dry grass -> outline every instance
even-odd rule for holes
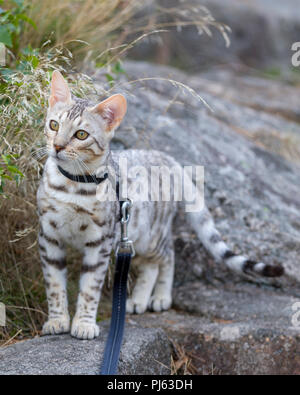
[[[18,333],[17,338],[32,336],[38,334],[38,328],[43,320],[46,309],[43,287],[42,273],[38,263],[37,249],[35,247],[36,239],[37,219],[33,192],[24,196],[18,191],[11,189],[8,193],[9,199],[3,200],[0,208],[1,222],[1,232],[0,237],[1,253],[1,262],[0,271],[1,285],[0,300],[7,306],[7,326],[0,331],[0,345],[7,343],[7,341]],[[9,240],[16,239],[16,232],[27,230],[27,235],[17,242],[13,243]]]
[[[29,17],[34,21],[37,27],[36,31],[32,26],[28,25],[24,33],[21,44],[27,44],[29,41],[32,47],[40,47],[44,41],[50,39],[53,43],[65,45],[72,42],[75,44],[75,49],[79,49],[81,45],[76,45],[76,41],[80,40],[87,43],[91,46],[95,46],[99,51],[111,46],[119,34],[119,30],[137,13],[141,6],[141,2],[137,0],[131,0],[127,1],[119,0],[63,0],[56,2],[49,0],[33,0],[28,2],[30,5]]]
[[[112,48],[118,48],[128,41],[128,36],[139,35],[150,32],[154,29],[163,29],[175,27],[179,30],[187,26],[195,26],[200,34],[205,33],[212,36],[212,27],[222,33],[227,46],[229,44],[228,27],[216,21],[206,7],[191,5],[187,0],[176,2],[176,6],[168,8],[162,7],[159,1],[147,0],[63,0],[56,2],[49,0],[26,0],[30,7],[28,14],[36,25],[36,30],[29,24],[21,38],[21,46],[30,43],[33,48],[41,46],[43,42],[50,39],[53,44],[63,45],[71,48],[76,57],[92,51],[99,53]]]
[[[198,374],[198,369],[194,366],[193,361],[193,355],[185,350],[184,346],[180,345],[177,343],[173,341],[172,343],[173,349],[173,351],[171,359],[171,374],[174,375],[194,375]]]

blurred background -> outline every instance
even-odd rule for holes
[[[197,0],[182,1],[178,0],[153,1],[152,7],[158,5],[166,8],[169,12],[161,17],[161,26],[168,28],[169,32],[162,35],[163,39],[158,42],[151,38],[132,51],[132,56],[138,59],[146,59],[160,63],[172,65],[194,73],[214,67],[242,67],[246,69],[258,70],[275,77],[286,75],[292,71],[296,73],[299,71],[291,67],[291,49],[292,43],[299,41],[300,33],[300,15],[297,11],[300,5],[299,0],[289,0],[285,1],[275,0]],[[225,28],[230,40],[230,46],[225,37],[218,33],[218,24],[207,24],[212,34],[208,33],[201,23],[197,23],[197,11],[201,12],[202,7],[206,7],[217,22],[230,26],[231,34]],[[185,3],[185,8],[181,12],[173,12]],[[170,21],[178,22],[177,26],[170,29]],[[184,21],[187,15],[191,17],[189,21]],[[208,15],[206,21],[211,19]]]
[[[167,79],[171,76],[188,85],[215,105],[215,118],[264,149],[284,160],[298,164],[300,160],[299,127],[300,118],[299,101],[300,68],[292,66],[292,44],[300,40],[300,0],[59,0],[0,0],[0,42],[6,46],[6,65],[0,68],[0,182],[0,260],[0,300],[7,305],[8,326],[0,331],[0,345],[9,344],[17,339],[39,334],[47,311],[42,274],[40,269],[36,238],[38,226],[35,201],[35,194],[45,158],[43,147],[43,127],[52,70],[59,69],[66,75],[75,95],[84,96],[91,92],[99,94],[90,76],[101,76],[103,97],[122,79],[159,76]],[[76,263],[69,279],[70,307],[74,309],[79,271],[79,257],[71,254],[70,259]],[[243,109],[232,111],[232,104]],[[163,67],[154,70],[152,63]],[[252,110],[259,112],[259,116],[253,116]],[[148,62],[137,66],[135,61]],[[279,115],[280,122],[272,119]],[[99,319],[106,318],[104,312]]]

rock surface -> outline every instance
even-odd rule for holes
[[[156,66],[146,63],[127,62],[124,66],[129,77],[133,80],[145,77],[160,77],[155,80],[144,80],[137,83],[125,83],[125,77],[115,90],[127,94],[128,112],[125,122],[116,134],[113,147],[118,148],[153,148],[163,150],[174,157],[183,165],[205,165],[206,203],[214,215],[217,226],[232,249],[268,263],[278,262],[284,265],[286,274],[282,279],[252,283],[231,273],[221,265],[217,265],[205,251],[186,223],[183,211],[176,218],[174,232],[176,255],[176,269],[173,312],[128,317],[127,335],[120,367],[120,373],[146,373],[159,374],[168,372],[170,357],[169,343],[164,332],[152,328],[162,328],[170,338],[187,352],[197,374],[300,374],[299,345],[300,325],[298,316],[300,296],[300,201],[299,196],[300,174],[299,164],[300,130],[298,101],[300,88],[247,75],[234,75],[229,71],[211,70],[205,73],[191,76],[168,67]],[[64,373],[96,373],[103,350],[103,335],[96,342],[81,342],[64,337],[35,339],[0,351],[0,373],[31,373],[43,371]],[[105,79],[97,69],[92,75],[101,88]],[[193,88],[195,92],[170,82],[165,79],[176,80]],[[197,94],[201,95],[214,111],[209,110],[199,100]]]
[[[182,351],[188,363],[194,374],[213,375],[282,375],[286,374],[299,375],[300,371],[300,326],[294,328],[290,323],[292,312],[293,299],[276,297],[274,302],[266,296],[258,295],[258,304],[265,304],[268,308],[268,315],[258,309],[252,295],[242,290],[238,293],[227,291],[227,299],[222,300],[223,291],[215,292],[200,284],[200,288],[195,293],[195,286],[193,289],[195,298],[199,298],[197,303],[211,304],[208,314],[198,316],[180,312],[171,311],[160,314],[153,318],[152,314],[148,313],[143,316],[134,317],[130,320],[146,328],[155,326],[163,329],[167,332],[175,347]],[[273,321],[279,315],[279,308],[284,308],[285,325]],[[249,302],[250,306],[245,305],[244,311],[241,303],[232,305],[240,296],[245,303]],[[250,310],[253,317],[245,320],[245,310]],[[279,302],[279,307],[275,304]],[[190,306],[189,311],[193,310]]]
[[[126,121],[115,139],[123,148],[142,147],[161,149],[172,155],[182,164],[201,164],[205,166],[206,186],[206,202],[214,215],[218,227],[231,247],[259,260],[283,263],[287,273],[282,279],[251,284],[227,271],[224,267],[216,265],[206,253],[185,222],[183,213],[176,219],[174,236],[176,251],[176,271],[173,306],[178,311],[152,316],[132,317],[130,323],[135,322],[146,327],[159,327],[164,329],[175,342],[187,352],[197,374],[300,374],[300,324],[299,319],[300,283],[300,225],[299,221],[300,207],[299,191],[300,131],[298,101],[300,89],[279,82],[264,80],[253,75],[234,74],[229,71],[215,70],[197,75],[191,76],[166,67],[131,62],[124,65],[128,74],[132,79],[155,77],[160,79],[125,86],[128,90],[129,109]],[[164,79],[177,80],[189,86],[202,96],[213,110],[209,110],[198,101],[194,94],[186,93],[182,86],[178,88]]]
[[[189,76],[172,68],[131,62],[125,65],[127,73],[134,80],[145,77],[158,77],[159,79],[124,85],[128,90],[129,109],[124,125],[116,134],[115,143],[124,148],[132,147],[161,149],[173,156],[183,165],[205,165],[206,203],[213,213],[217,226],[230,246],[237,251],[241,251],[257,260],[283,263],[287,274],[284,279],[274,282],[288,292],[299,295],[300,270],[299,258],[300,246],[300,201],[299,196],[300,174],[299,170],[300,152],[300,126],[297,121],[298,111],[295,100],[300,92],[299,88],[249,76],[236,76],[216,71],[213,78],[213,72],[196,76]],[[222,267],[215,265],[185,223],[183,212],[175,222],[175,244],[177,251],[177,266],[176,285],[195,279],[199,273],[223,281],[241,281]],[[204,98],[213,111],[208,110],[194,95],[186,92],[182,87],[175,87],[165,79],[176,80],[188,85]],[[289,107],[289,117],[285,115]]]
[[[106,330],[102,332],[98,339],[91,341],[81,341],[72,338],[68,335],[44,337],[32,339],[0,350],[0,375],[92,375],[99,374],[101,361],[104,351],[105,340],[107,333],[107,325],[103,324]],[[169,341],[167,337],[161,329],[144,329],[127,325],[122,349],[120,359],[119,370],[119,374],[128,374],[133,375],[150,374],[157,375],[169,373],[169,369],[171,353]]]

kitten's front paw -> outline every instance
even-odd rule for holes
[[[168,310],[171,306],[172,302],[172,298],[168,296],[156,296],[154,294],[150,301],[148,306],[150,311],[159,312]]]
[[[84,340],[91,340],[99,336],[100,331],[99,326],[95,323],[90,323],[79,321],[81,320],[74,319],[72,324],[71,335],[72,336],[79,339]]]
[[[60,334],[67,333],[70,331],[70,318],[66,316],[60,318],[50,319],[43,325],[42,334],[43,335],[56,335]]]
[[[140,302],[133,299],[129,298],[126,303],[126,312],[130,314],[142,314],[145,312],[147,308],[147,304],[145,303]]]

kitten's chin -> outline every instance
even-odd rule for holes
[[[58,163],[70,161],[70,159],[68,159],[61,157],[62,156],[58,154],[60,153],[56,153],[50,152],[49,156],[55,161],[59,162]]]
[[[78,174],[80,175],[89,173],[90,174],[94,174],[103,173],[103,168],[106,167],[107,159],[107,155],[102,155],[95,159],[91,162],[82,158],[77,158],[84,164],[80,165],[73,159],[60,157],[56,153],[50,152],[49,157],[53,163],[57,166],[61,166],[65,170],[72,174]]]

